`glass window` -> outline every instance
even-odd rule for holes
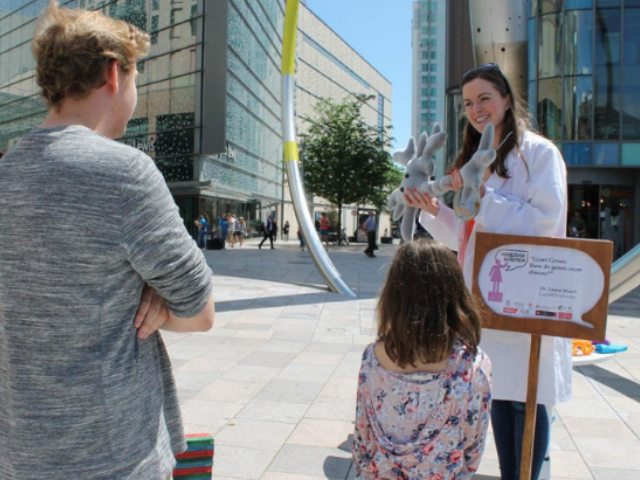
[[[539,58],[538,73],[540,78],[553,77],[561,74],[560,64],[561,60],[561,16],[556,14],[552,14],[540,18],[541,28],[538,51]]]
[[[592,130],[591,123],[592,115],[593,95],[592,76],[587,77],[565,77],[564,115],[564,139],[569,141],[582,140],[590,140],[592,137]]]
[[[591,143],[582,142],[580,143],[565,143],[563,146],[563,156],[567,165],[580,166],[591,165]]]
[[[565,19],[565,35],[564,50],[565,54],[564,61],[566,75],[585,75],[592,74],[593,12],[589,10],[568,12],[567,11]]]
[[[564,0],[543,0],[540,5],[541,14],[560,11],[562,9],[562,5]]]
[[[595,52],[595,82],[594,86],[595,94],[594,129],[595,139],[604,140],[613,140],[619,138],[620,128],[620,64],[621,42],[621,10],[602,10],[598,9],[596,13]]]
[[[530,115],[534,120],[536,116],[537,106],[537,82],[529,82],[528,95],[527,102],[528,100],[528,107]]]
[[[428,107],[428,102],[427,100],[423,100],[421,103],[421,108],[423,109],[427,109]]]
[[[620,7],[621,5],[621,0],[596,0],[596,8],[603,8]]]
[[[173,25],[177,23],[180,19],[182,15],[183,9],[181,8],[172,8],[170,12],[170,25]]]
[[[640,166],[640,144],[636,143],[624,143],[622,146],[622,165],[627,166]]]
[[[579,9],[591,9],[593,6],[593,1],[591,0],[566,0],[566,2],[565,6],[566,10]]]
[[[421,69],[424,73],[425,72],[429,70],[429,65],[425,63],[421,65]]]
[[[536,57],[537,35],[537,27],[538,23],[537,19],[530,19],[528,22],[528,70],[529,80],[536,80],[536,65],[535,61]]]
[[[620,148],[618,143],[596,143],[594,146],[594,165],[599,166],[614,166],[619,164],[619,152]]]
[[[199,5],[195,4],[191,6],[190,22],[191,28],[191,35],[194,36],[197,34],[197,20],[196,18],[198,14],[198,6]]]
[[[151,18],[151,24],[150,28],[151,32],[156,32],[158,28],[159,16],[154,14]],[[150,37],[151,44],[157,44],[158,38],[158,34],[156,33],[151,33]]]
[[[561,127],[562,91],[561,87],[562,83],[559,77],[554,79],[540,80],[537,103],[537,111],[538,127],[543,135],[552,140],[560,140],[561,136]]]
[[[626,9],[624,14],[623,67],[624,76],[622,80],[622,140],[640,140],[640,9],[634,8],[632,9]]]

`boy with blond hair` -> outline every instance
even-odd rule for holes
[[[123,135],[136,106],[136,63],[148,50],[148,36],[131,25],[96,12],[61,8],[53,0],[41,15],[32,46],[37,65],[36,76],[49,112],[42,125],[22,138],[0,161],[0,426],[0,479],[5,480],[168,480],[175,464],[174,455],[185,448],[179,405],[169,359],[158,328],[181,332],[208,330],[212,326],[214,314],[210,268],[186,230],[167,186],[151,158],[136,149],[111,140]]]

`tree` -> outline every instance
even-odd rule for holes
[[[391,140],[387,133],[391,127],[385,127],[382,132],[377,128],[366,124],[362,119],[361,110],[366,103],[375,96],[356,95],[354,99],[348,99],[338,104],[329,99],[323,99],[315,105],[316,119],[310,121],[309,135],[305,143],[304,176],[306,187],[314,195],[323,197],[338,208],[338,233],[341,229],[342,208],[344,204],[364,203],[373,203],[379,205],[386,203],[386,198],[380,203],[381,191],[387,191],[393,164],[388,150]],[[392,190],[401,182],[396,182]]]

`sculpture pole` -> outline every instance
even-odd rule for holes
[[[320,240],[316,233],[315,226],[309,212],[299,166],[299,155],[295,133],[294,91],[295,87],[295,53],[299,0],[287,0],[284,28],[282,63],[281,71],[282,77],[282,118],[284,149],[284,156],[289,183],[289,187],[295,213],[310,254],[317,268],[331,291],[355,298],[357,296],[343,280],[323,248]]]

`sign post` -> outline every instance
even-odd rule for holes
[[[601,341],[605,340],[609,285],[613,247],[613,242],[594,240],[550,238],[478,233],[476,240],[472,293],[482,300],[483,328],[503,330],[531,334],[531,341],[520,480],[530,480],[535,430],[541,335]]]

